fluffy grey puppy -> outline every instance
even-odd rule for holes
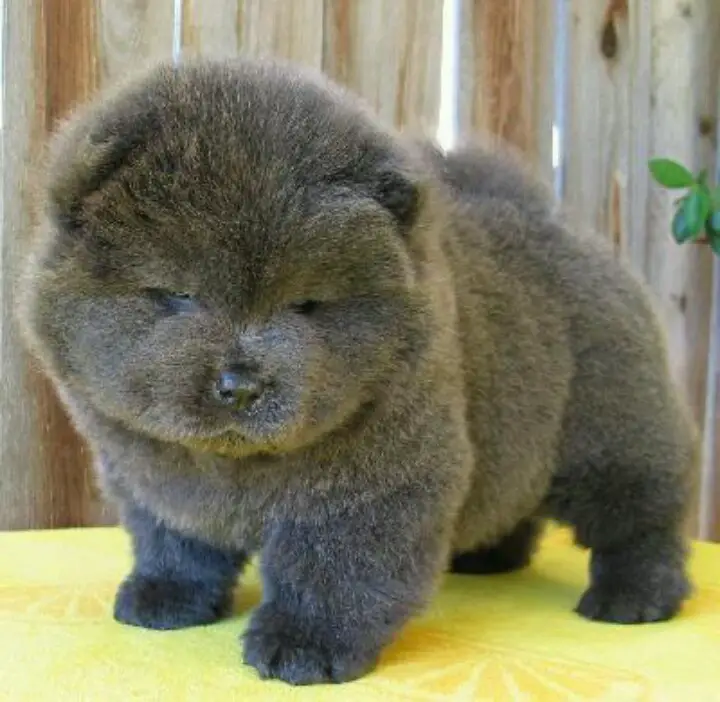
[[[409,618],[425,607],[443,571],[482,573],[513,570],[528,564],[542,520],[552,518],[573,527],[578,544],[592,551],[590,582],[576,609],[589,619],[626,623],[649,622],[673,617],[688,594],[684,529],[697,463],[696,431],[668,375],[665,344],[646,291],[596,238],[578,236],[555,217],[545,193],[512,158],[472,146],[448,153],[399,135],[377,121],[357,99],[321,77],[287,64],[239,59],[161,64],[80,109],[53,137],[43,191],[43,212],[20,283],[18,316],[28,341],[94,452],[104,493],[119,506],[135,547],[135,568],[119,589],[114,616],[129,624],[166,630],[207,623],[227,614],[237,575],[251,553],[260,557],[265,594],[244,635],[245,660],[263,675],[297,684],[352,680],[373,668],[381,651]]]

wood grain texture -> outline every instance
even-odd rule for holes
[[[652,25],[651,115],[648,152],[652,156],[667,156],[680,160],[694,170],[712,167],[716,158],[712,141],[699,127],[708,114],[715,123],[715,88],[718,78],[718,47],[720,43],[720,9],[713,0],[678,3],[671,0],[654,0],[645,19]],[[644,270],[646,277],[657,294],[667,326],[672,369],[690,401],[696,417],[702,426],[705,408],[712,277],[712,252],[704,245],[677,245],[669,235],[676,194],[651,184],[648,191]]]
[[[389,123],[435,136],[439,118],[442,41],[442,0],[326,0],[323,71],[360,95]]]
[[[627,0],[603,0],[591,3],[572,0],[570,6],[568,68],[568,101],[564,200],[575,216],[611,240],[618,251],[626,249],[645,229],[643,208],[631,209],[630,186],[639,180],[646,183],[647,153],[633,151],[637,138],[647,149],[647,139],[639,132],[641,121],[635,119],[636,111],[649,105],[650,87],[649,74],[639,77],[637,67],[649,54],[650,25],[630,25],[639,15],[634,8],[632,19]],[[633,212],[641,215],[631,221]],[[637,154],[639,163],[633,162]]]
[[[720,265],[716,256],[711,255],[707,246],[700,246],[699,274],[696,279],[695,292],[703,306],[697,320],[707,331],[707,368],[695,371],[691,392],[695,393],[704,409],[702,417],[706,438],[703,462],[703,475],[710,475],[714,488],[709,496],[712,504],[711,518],[706,523],[700,522],[701,535],[720,542],[720,390],[720,295]],[[716,182],[720,183],[720,67],[720,2],[710,0],[709,2],[691,3],[689,9],[693,17],[695,62],[697,67],[694,74],[695,146],[697,163],[711,173],[715,170]],[[705,312],[709,321],[704,321]]]
[[[720,257],[716,257],[714,261],[713,292],[713,308],[711,326],[704,433],[704,462],[700,496],[699,537],[720,542]],[[720,150],[718,160],[718,182],[720,182]]]
[[[236,24],[240,47],[243,52],[255,56],[274,56],[295,61],[319,69],[322,63],[323,39],[322,41],[324,11],[323,0],[239,0]]]
[[[720,541],[720,256],[716,256],[713,261],[713,289],[711,299],[712,310],[711,314],[708,362],[708,376],[705,409],[704,438],[704,461],[701,488],[699,534],[702,538]],[[720,184],[720,113],[720,78],[715,96],[718,113],[715,122],[715,139],[716,161],[714,170],[716,184]]]
[[[172,0],[146,2],[106,0],[8,0],[4,27],[5,55],[13,62],[5,66],[5,96],[3,133],[2,256],[0,260],[1,314],[0,321],[2,390],[0,400],[0,529],[78,526],[112,522],[115,516],[102,504],[95,487],[87,449],[71,425],[50,384],[23,351],[12,318],[12,276],[32,222],[28,188],[32,174],[28,165],[36,163],[48,132],[79,103],[90,97],[101,86],[125,76],[128,70],[159,54],[163,31],[157,24],[168,19],[166,54],[172,49]]]
[[[2,284],[2,315],[0,319],[2,392],[0,399],[0,479],[0,524],[1,528],[54,527],[88,523],[97,515],[97,507],[85,447],[72,428],[47,379],[39,372],[23,349],[12,317],[13,279],[32,221],[28,189],[32,172],[30,165],[36,162],[47,130],[72,106],[74,100],[86,97],[95,88],[97,77],[93,48],[94,8],[91,2],[79,2],[71,8],[65,3],[48,0],[29,2],[8,2],[4,28],[5,54],[13,63],[4,66],[3,183],[2,258],[0,262],[0,280]]]
[[[37,379],[29,377],[27,357],[21,348],[12,313],[13,299],[12,274],[21,251],[21,235],[28,227],[28,212],[24,204],[23,187],[26,177],[26,165],[31,156],[32,124],[36,95],[28,86],[33,84],[37,3],[29,0],[5,0],[3,58],[13,57],[13,72],[2,66],[4,76],[2,146],[2,228],[0,232],[0,529],[15,529],[38,523],[43,515],[44,481],[46,457],[42,440],[44,432],[38,421],[38,405],[35,393]]]
[[[476,133],[496,136],[518,148],[534,163],[538,174],[548,182],[553,179],[552,135],[554,92],[553,57],[556,25],[554,0],[536,0],[532,3],[521,0],[461,0],[459,110],[459,127],[461,139]]]
[[[34,92],[34,108],[28,145],[29,155],[34,163],[47,132],[78,103],[90,96],[97,87],[98,79],[95,46],[95,8],[92,0],[83,0],[71,6],[58,0],[43,0],[35,4],[33,68],[27,84],[18,88]],[[36,441],[44,459],[32,469],[37,471],[38,489],[33,496],[36,510],[33,521],[27,526],[43,526],[60,527],[93,523],[102,511],[93,482],[88,453],[84,444],[72,427],[50,384],[43,375],[28,362],[25,391],[35,406],[33,437],[27,436],[24,441]],[[30,223],[30,203],[27,199],[26,184],[20,175],[18,186],[25,197],[23,204],[27,214],[25,231],[19,229],[11,234],[17,237],[27,236],[27,227]]]
[[[712,406],[714,410],[714,415],[710,421],[712,421],[711,447],[712,453],[706,454],[712,457],[712,468],[710,473],[712,480],[711,502],[712,506],[711,516],[704,531],[700,536],[720,543],[720,468],[717,468],[720,464],[720,364],[717,359],[720,354],[720,342],[717,341],[720,337],[720,314],[716,313],[714,320],[714,331],[716,342],[714,348],[716,353],[714,364],[714,388],[712,398]],[[715,288],[716,300],[720,298],[720,284],[716,284]],[[720,282],[720,265],[715,265],[715,273]],[[720,310],[720,303],[717,308]]]
[[[714,163],[714,130],[705,126],[716,122],[715,88],[720,62],[720,6],[712,0],[605,0],[595,3],[570,0],[567,126],[564,148],[567,155],[564,201],[571,217],[582,226],[590,226],[612,241],[619,255],[647,280],[655,293],[667,331],[672,371],[690,403],[696,418],[702,427],[705,411],[712,272],[712,257],[708,247],[700,245],[678,246],[669,234],[677,192],[668,192],[651,181],[646,163],[654,156],[676,158],[696,170]],[[705,470],[719,470],[706,464]]]
[[[142,68],[153,62],[173,55],[175,5],[174,0],[95,0],[97,4],[97,28],[98,34],[97,45],[98,57],[101,67],[101,84],[105,86],[124,79],[129,73]],[[215,0],[202,4],[215,5]]]
[[[182,45],[183,53],[188,55],[219,56],[236,55],[242,48],[243,39],[242,32],[244,24],[243,20],[245,7],[243,0],[215,0],[211,2],[204,0],[182,0]]]

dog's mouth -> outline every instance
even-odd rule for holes
[[[307,430],[307,420],[299,394],[292,389],[284,394],[268,393],[250,405],[242,408],[221,408],[205,401],[204,397],[196,399],[194,407],[188,407],[187,398],[181,398],[169,412],[159,405],[152,404],[130,424],[133,428],[160,441],[179,444],[193,451],[241,458],[253,455],[279,455],[290,452],[301,444]]]
[[[215,454],[228,457],[243,458],[248,456],[261,457],[271,457],[280,455],[287,452],[289,448],[283,440],[287,434],[287,425],[283,423],[272,426],[260,422],[256,424],[246,414],[241,414],[236,420],[229,423],[223,423],[222,427],[210,432],[200,432],[193,436],[184,437],[180,442],[192,450]]]
[[[198,437],[186,438],[181,441],[182,444],[193,451],[214,454],[234,458],[241,458],[262,453],[266,450],[265,447],[258,447],[252,442],[247,441],[245,437],[239,434],[232,432],[226,432],[212,437]]]

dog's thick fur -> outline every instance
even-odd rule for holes
[[[596,237],[576,234],[556,218],[544,191],[510,156],[471,146],[448,153],[393,132],[376,121],[360,102],[325,79],[286,64],[237,59],[160,65],[78,111],[51,141],[44,209],[19,286],[18,316],[32,348],[95,452],[102,488],[118,505],[135,544],[135,567],[117,595],[115,616],[128,624],[165,629],[208,623],[227,613],[236,577],[248,557],[259,552],[265,593],[244,637],[245,660],[263,675],[298,684],[351,680],[373,668],[379,653],[403,624],[427,603],[443,570],[474,573],[512,570],[527,565],[544,518],[573,526],[578,544],[592,550],[590,582],[576,609],[590,619],[634,624],[673,617],[689,593],[684,529],[694,488],[697,448],[695,428],[669,377],[664,341],[647,293]],[[228,369],[251,394],[218,395],[217,382]]]

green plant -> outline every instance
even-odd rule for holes
[[[676,210],[672,222],[672,235],[679,244],[705,236],[715,254],[720,255],[720,184],[712,188],[707,181],[707,171],[703,170],[695,176],[682,164],[666,158],[657,158],[649,161],[649,169],[655,181],[662,186],[669,189],[686,189],[688,193],[675,201]]]

